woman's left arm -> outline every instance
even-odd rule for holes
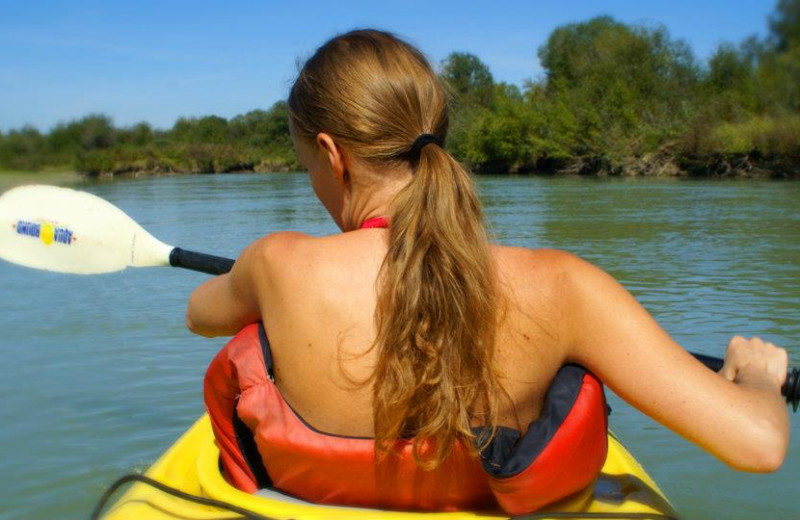
[[[646,414],[712,453],[733,467],[750,471],[774,471],[783,461],[788,446],[789,434],[788,413],[779,392],[786,372],[786,353],[757,340],[735,339],[726,359],[728,374],[719,375],[710,371],[679,346],[655,321],[645,309],[614,279],[599,269],[575,257],[564,256],[562,260],[565,274],[561,287],[565,318],[562,336],[571,347],[566,359],[579,363],[593,371],[619,396]]]

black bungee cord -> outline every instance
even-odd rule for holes
[[[90,517],[91,520],[99,520],[104,509],[110,499],[120,487],[130,482],[140,482],[155,488],[167,494],[187,501],[219,508],[240,515],[241,518],[252,520],[278,520],[226,502],[196,495],[185,492],[173,487],[141,474],[128,474],[116,480],[105,492],[98,501]]]

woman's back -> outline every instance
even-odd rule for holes
[[[554,304],[561,253],[496,247],[491,249],[503,308],[493,360],[502,392],[497,423],[488,425],[475,416],[470,427],[476,439],[458,437],[433,468],[425,469],[418,461],[430,454],[437,440],[419,435],[394,439],[388,453],[381,456],[374,438],[375,392],[374,372],[378,357],[374,316],[380,269],[388,238],[386,230],[361,230],[320,239],[285,232],[262,239],[246,257],[259,259],[250,267],[260,274],[250,288],[260,296],[263,325],[245,327],[215,358],[206,374],[205,396],[224,466],[232,483],[249,492],[267,485],[314,502],[400,509],[450,510],[502,509],[514,514],[528,512],[581,490],[594,480],[606,456],[606,408],[600,383],[577,366],[562,370],[555,333],[546,326],[562,311]],[[534,314],[523,311],[532,305],[545,309]],[[554,392],[548,392],[557,370],[559,374]],[[546,412],[537,420],[547,391]]]
[[[274,357],[276,383],[289,403],[309,424],[322,431],[339,435],[373,436],[373,389],[371,384],[362,384],[373,375],[378,350],[371,347],[375,340],[376,280],[386,252],[387,230],[367,229],[329,237],[316,238],[295,234],[274,235],[264,240],[264,270],[269,274],[259,292],[264,295],[261,311]],[[551,251],[534,252],[497,246],[492,248],[505,318],[500,322],[495,350],[497,372],[502,375],[500,382],[511,399],[501,399],[501,425],[521,429],[538,416],[540,405],[550,381],[564,361],[563,351],[553,336],[553,325],[558,311],[556,271],[560,253]]]

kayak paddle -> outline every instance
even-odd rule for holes
[[[170,266],[183,268],[215,275],[229,272],[235,261],[231,259],[185,250],[167,245],[154,237],[120,209],[99,197],[89,193],[65,188],[42,185],[16,187],[0,196],[0,259],[29,267],[64,273],[95,274],[119,271],[127,267]],[[794,368],[789,371],[782,393],[795,412],[800,404],[800,370]],[[723,363],[722,359],[701,354],[691,354],[713,371],[719,371]]]
[[[118,271],[129,267],[164,266],[170,265],[211,274],[221,274],[232,269],[233,260],[172,247],[155,238],[116,206],[90,193],[54,186],[33,185],[14,188],[0,196],[0,259],[29,267],[64,273],[95,274]]]

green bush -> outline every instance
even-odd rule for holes
[[[78,170],[89,175],[95,176],[111,172],[114,170],[116,162],[112,152],[108,150],[91,150],[79,152],[76,159],[76,166]]]

